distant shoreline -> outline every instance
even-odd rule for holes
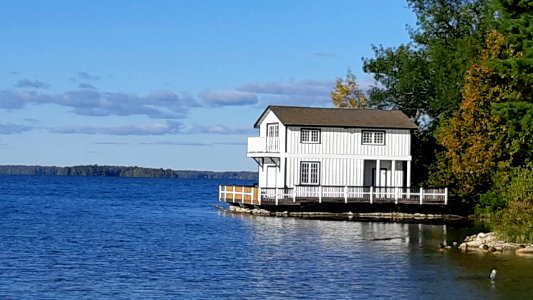
[[[243,171],[225,171],[221,172],[211,171],[183,170],[176,170],[157,168],[149,168],[133,166],[119,166],[97,165],[87,165],[60,167],[54,166],[14,165],[0,165],[0,174],[9,175],[29,175],[52,176],[89,176],[112,177],[133,177],[156,178],[169,178],[212,179],[234,179],[257,180],[257,172]]]

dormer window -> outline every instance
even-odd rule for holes
[[[301,143],[316,143],[314,144],[320,143],[320,130],[318,129],[312,129],[302,128],[301,131]]]
[[[373,131],[365,130],[363,131],[362,132],[362,144],[367,145],[384,145],[385,143],[385,132],[383,131]]]

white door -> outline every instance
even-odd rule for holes
[[[267,152],[278,152],[279,150],[279,124],[275,123],[271,124],[267,124]]]
[[[390,186],[390,177],[391,173],[389,170],[385,169],[381,169],[380,176],[380,182],[379,186],[383,187],[387,187]]]
[[[277,171],[277,167],[275,166],[267,166],[266,173],[266,188],[274,188],[276,187]]]
[[[387,168],[381,168],[379,175],[380,175],[379,180],[379,182],[377,182],[376,177],[376,170],[374,167],[372,170],[372,185],[377,188],[375,188],[376,194],[377,197],[382,198],[387,196],[386,192],[390,190],[388,188],[390,185],[391,175],[391,171],[386,169]]]
[[[381,168],[380,173],[379,184],[376,180],[376,170],[374,167],[372,170],[372,185],[378,187],[386,187],[390,186],[391,175],[391,171],[384,168]]]

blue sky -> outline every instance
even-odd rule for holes
[[[121,165],[194,170],[257,170],[255,163],[246,157],[247,137],[258,135],[252,125],[268,104],[332,107],[329,96],[336,78],[344,76],[348,68],[352,69],[363,87],[371,86],[372,78],[361,71],[362,57],[372,57],[371,45],[395,46],[409,41],[406,25],[414,25],[417,20],[404,1],[378,0],[337,0],[331,1],[301,0],[162,1],[54,1],[0,0],[0,164],[16,164],[65,166],[86,164]]]

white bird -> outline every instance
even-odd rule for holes
[[[496,269],[492,269],[490,274],[489,277],[491,281],[494,281],[496,277],[497,272]]]

